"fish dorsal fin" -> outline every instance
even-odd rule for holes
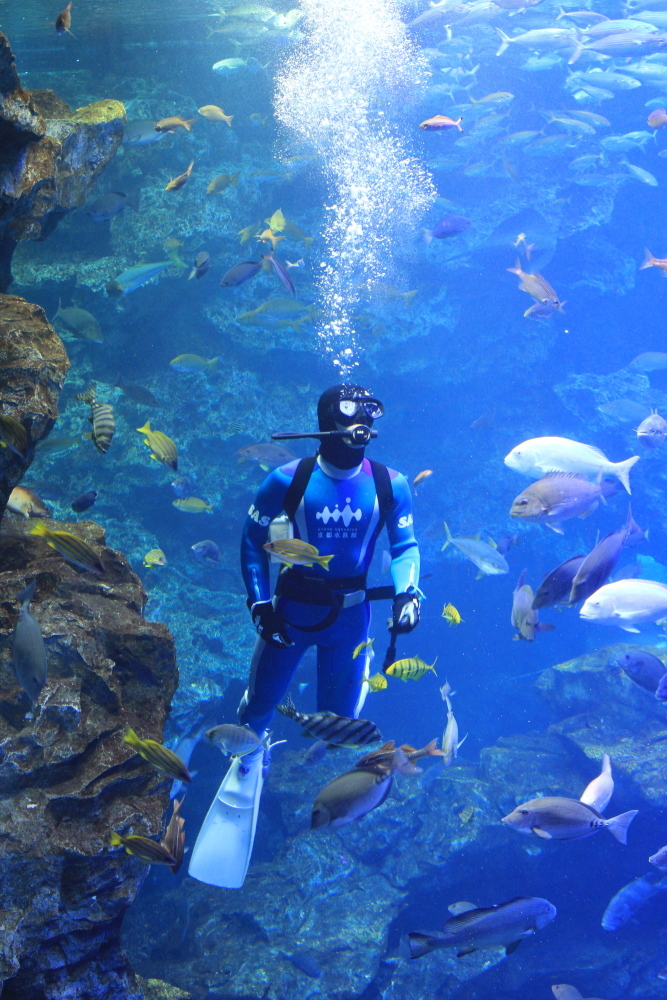
[[[407,744],[403,744],[405,745],[401,745],[400,750],[401,750],[406,754],[417,752],[415,748]]]
[[[466,901],[459,901],[448,906],[448,909],[451,914],[455,916],[477,909],[477,905]]]
[[[390,752],[395,750],[395,741],[392,740],[385,743],[377,750],[373,751],[373,755]]]

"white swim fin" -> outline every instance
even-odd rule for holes
[[[226,888],[242,888],[252,853],[263,782],[264,747],[257,752],[233,760],[207,813],[193,849],[189,865],[189,873],[193,878],[208,884]]]

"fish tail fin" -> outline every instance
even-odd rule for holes
[[[430,246],[433,239],[433,231],[423,228],[422,231],[423,240],[426,246]]]
[[[634,456],[624,461],[617,463],[612,463],[614,473],[620,481],[628,493],[631,494],[629,475],[631,469],[639,459],[640,456]]]
[[[601,774],[611,774],[611,762],[609,754],[603,754],[601,764]]]
[[[209,361],[207,362],[206,366],[209,370],[213,372],[217,370],[218,361],[219,359],[218,357],[214,357]]]
[[[61,297],[59,297],[58,304],[58,309],[51,320],[49,321],[52,325],[58,317],[61,311],[62,307],[62,301]]]
[[[231,128],[232,123],[234,116],[235,115],[225,116],[225,120],[229,127]]]
[[[457,128],[459,132],[463,132],[463,130],[460,123],[462,122],[462,117],[455,122]]]
[[[573,65],[579,58],[584,50],[584,48],[578,40],[576,46],[572,55],[568,61],[568,65]]]
[[[284,704],[276,706],[279,712],[289,718],[293,719],[297,717],[297,711],[292,697],[289,693]]]
[[[435,665],[438,659],[437,655],[433,663],[429,666],[429,670],[433,672],[435,676],[437,676],[437,672],[435,670]]]
[[[320,564],[324,569],[329,570],[329,563],[334,556],[334,554],[321,557]]]
[[[502,55],[506,50],[512,39],[504,32],[500,28],[496,28],[496,30],[499,35],[501,39],[501,44],[499,48],[496,53],[496,57]]]
[[[42,520],[38,520],[35,524],[29,531],[29,533],[38,536],[44,537],[48,537],[50,533],[48,529]]]
[[[143,427],[135,429],[140,433],[146,433],[146,434],[151,432],[150,421],[146,421],[145,425]]]
[[[114,847],[118,846],[122,846],[122,839],[119,834],[114,831],[110,832],[110,845]]]
[[[627,830],[630,824],[639,811],[637,810],[631,810],[608,820],[607,827],[612,834],[621,844],[626,845],[627,841]]]
[[[230,185],[236,187],[240,176],[241,171],[240,170],[235,173],[236,174],[231,175],[230,180]]]
[[[505,269],[510,273],[513,273],[520,277],[521,277],[522,273],[521,262],[520,258],[517,258],[514,268],[509,268]]]
[[[411,959],[416,959],[430,953],[436,946],[436,939],[426,933],[418,932],[410,932],[407,937]]]
[[[141,746],[142,742],[135,732],[130,728],[122,739],[137,750]]]
[[[16,598],[17,602],[20,602],[23,607],[27,607],[33,599],[36,587],[36,577],[18,594]]]
[[[315,237],[305,237],[304,236],[303,241],[306,247],[308,250],[314,241]]]
[[[412,304],[414,297],[417,293],[417,289],[403,293],[401,296],[406,307],[409,308]]]
[[[556,20],[558,20],[564,17],[568,17],[566,11],[561,7],[563,6],[559,6],[559,13],[556,18]]]
[[[446,538],[445,542],[442,547],[441,551],[444,551],[451,542],[452,538],[450,530],[448,526],[447,522],[442,522],[444,523],[444,527],[446,534]]]
[[[75,398],[80,401],[88,403],[92,403],[96,401],[96,396],[95,387],[93,383],[86,391],[76,394]]]
[[[189,132],[191,129],[191,125],[196,122],[196,118],[195,118],[188,120],[184,121],[184,126]]]
[[[645,247],[645,258],[639,269],[645,269],[652,266],[656,265],[656,259],[649,250]]]

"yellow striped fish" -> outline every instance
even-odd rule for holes
[[[91,546],[78,536],[66,531],[59,530],[55,531],[49,528],[39,519],[29,533],[44,538],[49,546],[58,551],[63,558],[82,569],[97,573],[105,573],[105,567],[99,556]]]
[[[360,683],[362,684],[367,683],[369,687],[370,692],[376,692],[387,689],[389,683],[383,673],[377,673],[367,678],[364,678]]]
[[[442,617],[445,618],[450,626],[460,624],[462,621],[460,614],[456,607],[452,603],[448,603],[443,607]]]
[[[276,707],[282,714],[298,722],[302,727],[305,734],[333,746],[357,747],[367,745],[378,741],[382,738],[379,730],[371,721],[340,716],[330,712],[323,712],[307,714],[301,713],[295,707],[292,698],[288,696],[286,703]]]
[[[422,678],[427,672],[431,671],[437,675],[434,669],[437,658],[432,665],[428,665],[418,657],[411,657],[402,659],[393,663],[386,669],[385,673],[389,675],[400,679],[405,682],[411,679],[418,680]]]
[[[330,569],[328,563],[334,558],[333,554],[324,556],[319,554],[319,550],[313,545],[297,538],[291,539],[279,539],[265,543],[262,547],[279,561],[284,563],[289,567],[296,565],[311,567],[316,563],[326,570]]]
[[[374,641],[373,637],[362,642],[356,646],[352,654],[352,659],[356,659],[360,655],[363,650],[368,648],[372,651]]]
[[[105,453],[109,450],[115,429],[115,419],[113,409],[111,405],[97,402],[95,385],[92,385],[87,391],[79,394],[75,397],[83,402],[89,403],[92,413],[90,419],[92,426],[92,440],[96,447],[101,453]]]
[[[163,463],[174,471],[178,470],[178,458],[177,447],[173,440],[163,433],[159,431],[151,431],[150,420],[142,427],[136,430],[145,435],[144,443],[148,446],[151,451],[151,457],[158,461]]]
[[[175,867],[178,862],[165,846],[145,837],[137,835],[132,835],[125,837],[113,831],[110,836],[110,846],[115,847],[122,846],[128,854],[135,856],[147,864],[161,864]]]
[[[148,739],[140,739],[131,728],[123,738],[141,757],[158,770],[173,778],[187,782],[191,782],[192,778],[188,768],[179,756],[156,741]]]
[[[28,444],[28,435],[23,425],[13,417],[9,416],[0,415],[0,445],[9,449],[13,452],[20,458],[25,461],[27,456]]]

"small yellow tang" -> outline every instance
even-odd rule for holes
[[[143,564],[145,567],[162,566],[166,565],[167,562],[165,554],[160,548],[155,548],[148,551],[143,558]]]
[[[442,617],[445,618],[449,625],[459,625],[462,621],[460,614],[456,607],[450,603],[447,603],[444,607],[442,613]]]
[[[411,679],[418,680],[422,678],[426,673],[430,671],[437,675],[434,669],[437,658],[432,665],[429,665],[418,657],[411,657],[402,659],[393,663],[386,669],[385,673],[390,676],[396,677],[405,682]]]
[[[277,209],[270,218],[266,219],[265,221],[274,232],[282,232],[285,228],[287,221],[281,209]]]
[[[361,653],[364,649],[368,648],[372,649],[374,639],[372,638],[360,643],[354,650],[352,654],[352,659],[356,659]]]
[[[297,565],[310,567],[316,563],[325,569],[329,569],[328,563],[335,556],[331,555],[321,556],[316,547],[300,539],[281,539],[265,543],[263,548],[281,562],[289,566]]]

